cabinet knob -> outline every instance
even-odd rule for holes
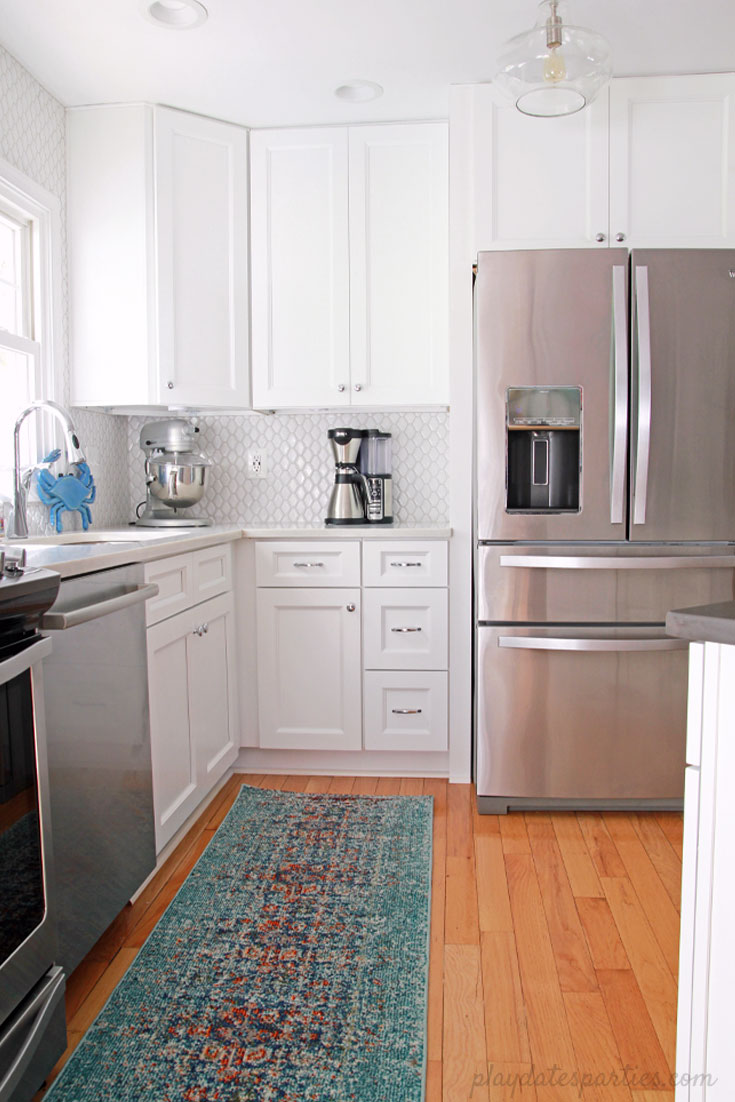
[[[617,242],[621,242],[625,241],[626,234],[619,232],[615,234],[615,239]]]
[[[362,384],[358,383],[354,384],[354,390],[359,393],[362,389]]]
[[[167,384],[167,388],[171,390],[174,389],[174,382],[172,381],[168,381]]]
[[[345,389],[345,384],[340,382],[337,386],[337,388],[338,392],[342,393]]]
[[[347,604],[346,608],[348,612],[353,612],[356,610],[356,606],[353,604]]]
[[[597,233],[595,236],[595,240],[599,243],[601,243],[605,241],[607,236],[603,233]]]

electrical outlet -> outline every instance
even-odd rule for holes
[[[266,474],[266,460],[265,453],[261,450],[255,450],[248,453],[247,460],[246,476],[249,478],[263,478]]]

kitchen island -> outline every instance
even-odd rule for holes
[[[735,1071],[731,1056],[732,991],[735,987],[735,951],[731,934],[735,925],[735,886],[732,873],[735,862],[735,737],[735,601],[671,611],[665,620],[668,634],[690,641],[681,927],[676,1069],[678,1078],[676,1101],[735,1098]]]

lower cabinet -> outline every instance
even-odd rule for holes
[[[360,588],[326,588],[322,589],[262,588],[257,592],[258,681],[260,744],[266,748],[325,750],[360,750],[362,745],[361,703]]]
[[[364,676],[365,703],[364,708],[364,746],[366,750],[441,751],[447,750],[448,736],[448,675],[446,671],[406,670],[389,671],[379,670],[366,670]]]
[[[237,709],[233,593],[226,593],[197,605],[147,628],[147,640],[156,850],[160,851],[193,812],[232,763],[237,755]]]

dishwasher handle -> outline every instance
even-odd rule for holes
[[[132,607],[159,594],[159,587],[155,582],[142,585],[130,587],[128,591],[117,596],[64,611],[53,611],[53,608],[41,617],[40,626],[43,630],[66,630]]]

